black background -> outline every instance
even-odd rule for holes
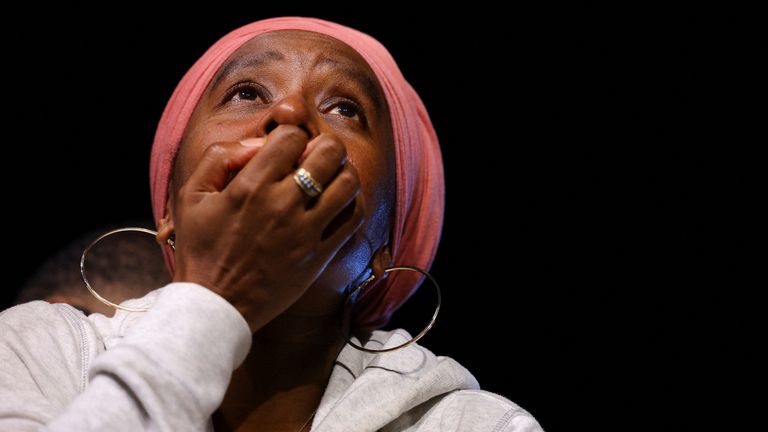
[[[747,263],[733,257],[753,241],[748,215],[741,206],[751,170],[735,160],[749,161],[730,122],[737,116],[728,98],[744,84],[738,70],[749,35],[727,39],[734,19],[726,13],[703,16],[696,11],[681,9],[602,8],[581,4],[499,9],[479,5],[473,10],[444,8],[417,15],[378,5],[351,4],[307,7],[214,4],[195,10],[161,12],[152,8],[131,7],[46,9],[5,15],[22,25],[7,35],[5,104],[4,187],[6,300],[44,258],[88,230],[116,220],[149,218],[148,156],[156,123],[171,92],[183,73],[219,36],[250,21],[277,15],[317,16],[358,28],[385,43],[425,102],[442,143],[447,177],[447,208],[443,239],[433,272],[444,288],[444,309],[435,329],[423,342],[436,353],[454,357],[473,372],[485,389],[503,394],[532,412],[547,430],[684,430],[702,420],[715,425],[740,417],[745,407],[733,402],[738,387],[752,382],[742,363],[752,361],[750,331],[756,323],[759,304],[750,298],[759,285],[742,276]],[[398,317],[406,326],[429,313],[429,289]]]

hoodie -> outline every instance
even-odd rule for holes
[[[241,314],[222,297],[194,283],[173,283],[140,299],[126,301],[125,306],[150,307],[148,313],[117,312],[111,319],[97,313],[87,317],[69,305],[36,301],[14,307],[0,313],[0,431],[213,431],[210,416],[220,405],[234,370],[243,362],[250,348],[251,333]],[[376,354],[359,351],[347,345],[340,353],[310,430],[328,432],[343,431],[538,431],[542,429],[529,413],[501,396],[480,390],[477,381],[466,369],[450,358],[436,356],[424,347],[413,344],[396,352]],[[364,346],[377,349],[396,346],[411,338],[404,330],[374,332]]]

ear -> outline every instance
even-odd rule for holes
[[[69,303],[70,301],[68,297],[61,295],[50,295],[43,299],[49,303]]]
[[[165,245],[174,233],[175,228],[174,223],[173,210],[174,206],[172,197],[169,196],[168,200],[166,202],[165,216],[158,221],[158,228],[157,226],[158,233],[156,237],[157,242],[161,245]]]
[[[371,267],[373,272],[377,279],[384,277],[384,273],[386,269],[392,267],[392,257],[390,252],[389,245],[384,245],[375,251],[373,256],[371,260]]]

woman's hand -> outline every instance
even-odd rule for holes
[[[342,246],[363,223],[363,210],[355,198],[359,192],[359,180],[354,167],[347,163],[345,146],[333,137],[321,134],[311,142],[311,150],[301,164],[325,189],[319,197],[312,199],[301,190],[292,177],[308,144],[308,135],[299,127],[282,125],[270,133],[263,148],[245,145],[238,142],[216,143],[208,147],[200,163],[176,197],[173,214],[176,237],[176,271],[173,280],[198,283],[223,296],[241,312],[254,332],[273,319],[300,298]],[[227,183],[232,172],[238,173]]]

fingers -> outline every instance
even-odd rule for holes
[[[322,187],[323,191],[326,187],[334,179],[341,168],[345,165],[347,154],[344,145],[334,138],[326,135],[321,135],[312,142],[313,149],[301,164],[301,166],[312,179]],[[313,197],[303,192],[307,200]]]
[[[277,196],[288,199],[305,211],[306,221],[319,228],[318,235],[323,239],[333,243],[335,239],[349,235],[357,229],[362,218],[360,211],[360,204],[354,202],[360,191],[360,183],[356,169],[350,164],[346,164],[347,155],[345,146],[333,136],[321,135],[309,142],[304,130],[294,126],[282,125],[271,132],[267,138],[267,143],[239,172],[227,187],[227,192],[237,199],[243,199],[252,195],[269,183],[279,183]],[[297,161],[301,161],[301,165],[322,188],[322,193],[316,198],[310,196],[297,184],[293,177],[296,170]],[[222,175],[225,180],[229,172],[223,169],[218,176],[216,186],[220,186]],[[303,154],[307,155],[302,162]]]
[[[323,226],[329,225],[339,214],[343,210],[353,202],[360,192],[360,183],[357,172],[354,166],[350,164],[346,164],[330,184],[327,185],[324,191],[319,197],[316,203],[309,211],[312,217],[316,219]]]
[[[306,132],[297,126],[289,125],[280,125],[268,135],[267,142],[256,157],[255,157],[240,171],[232,182],[234,188],[244,187],[245,188],[266,182],[273,182],[278,181],[293,173],[297,162],[307,146],[309,138]]]
[[[363,225],[364,221],[365,210],[361,200],[353,200],[350,204],[341,211],[330,223],[323,232],[321,247],[332,254],[330,256],[335,255]]]
[[[333,137],[321,136],[310,144],[313,148],[300,166],[310,173],[313,179],[323,187],[323,190],[313,203],[313,198],[304,192],[300,186],[293,184],[293,188],[302,196],[305,203],[312,206],[305,206],[309,222],[322,228],[320,239],[334,245],[341,239],[345,241],[359,226],[363,218],[362,203],[355,201],[360,192],[360,183],[357,171],[353,165],[345,163],[347,155],[344,145]]]
[[[364,201],[358,198],[360,191],[360,184],[357,172],[352,164],[346,164],[321,195],[314,206],[306,212],[311,223],[322,228],[320,240],[323,248],[328,250],[335,254],[363,224],[365,214]]]
[[[237,171],[247,164],[260,149],[263,144],[264,139],[249,139],[245,143],[233,142],[216,143],[209,146],[205,151],[199,165],[191,175],[185,187],[194,192],[214,192],[222,190],[226,184],[231,172]]]

